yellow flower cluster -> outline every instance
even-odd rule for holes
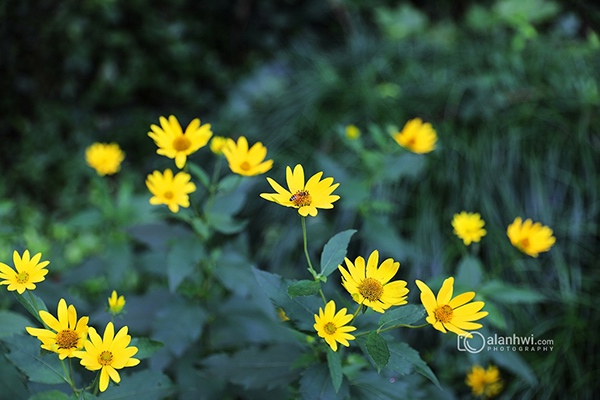
[[[502,391],[503,385],[498,368],[491,365],[485,369],[479,365],[474,365],[467,374],[465,383],[470,387],[474,396],[485,398],[492,398],[498,395]]]

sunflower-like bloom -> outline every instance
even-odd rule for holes
[[[226,146],[221,150],[228,161],[231,171],[239,175],[246,176],[253,176],[265,173],[272,168],[273,160],[264,161],[267,153],[267,148],[260,142],[255,143],[250,149],[248,146],[248,140],[243,136],[239,136],[237,143],[228,137]]]
[[[426,321],[431,324],[434,328],[444,333],[448,331],[471,338],[473,336],[464,330],[473,330],[481,328],[481,324],[472,322],[487,316],[489,312],[480,311],[485,304],[482,300],[469,303],[475,296],[475,292],[466,292],[457,296],[452,299],[454,278],[450,277],[444,281],[440,290],[436,298],[430,288],[424,283],[419,280],[415,281],[421,292],[421,301],[426,310],[428,315]]]
[[[361,134],[360,129],[354,125],[350,124],[345,127],[345,134],[347,139],[351,140],[355,140],[359,138]]]
[[[172,213],[177,213],[180,206],[186,208],[190,205],[188,194],[194,192],[196,189],[195,183],[191,182],[191,177],[188,173],[182,172],[178,172],[174,177],[171,169],[166,169],[163,175],[160,171],[155,171],[151,174],[147,176],[146,184],[148,188],[153,195],[148,202],[153,205],[166,204]]]
[[[325,307],[325,311],[321,308],[319,308],[319,315],[314,314],[315,320],[314,328],[317,332],[318,336],[325,339],[333,351],[337,351],[338,342],[347,347],[349,346],[349,340],[355,340],[354,336],[348,333],[357,329],[353,326],[345,326],[352,320],[353,315],[346,313],[347,309],[343,308],[336,313],[336,306],[334,301],[330,300]]]
[[[120,148],[118,144],[114,143],[94,143],[86,149],[85,156],[87,164],[91,167],[101,176],[108,175],[112,175],[118,172],[120,169],[121,164],[125,157],[125,153]]]
[[[407,303],[407,295],[409,291],[406,282],[401,280],[390,282],[397,272],[400,266],[400,262],[394,262],[393,258],[388,258],[379,265],[379,254],[377,250],[374,250],[369,257],[367,263],[362,256],[357,257],[353,264],[347,257],[345,260],[348,270],[344,269],[340,264],[338,267],[342,275],[342,284],[357,303],[362,304],[371,308],[377,312],[383,313],[392,306],[402,305]]]
[[[111,314],[116,315],[120,313],[124,307],[126,302],[124,297],[123,295],[119,296],[115,290],[113,290],[111,295],[108,299],[108,309]]]
[[[0,285],[8,285],[7,290],[12,291],[17,291],[20,295],[26,290],[35,290],[36,284],[45,280],[45,275],[49,272],[45,268],[49,263],[49,261],[40,261],[42,254],[38,253],[31,258],[28,250],[24,250],[22,258],[16,250],[13,253],[13,261],[16,271],[4,263],[0,262],[0,280]]]
[[[464,210],[459,214],[455,214],[452,221],[453,233],[463,240],[464,244],[468,246],[473,242],[479,242],[484,235],[488,232],[483,228],[485,224],[479,213],[468,213]]]
[[[289,190],[288,191],[271,178],[267,177],[267,181],[277,193],[261,193],[260,196],[265,199],[287,207],[292,207],[297,208],[300,215],[306,217],[307,215],[316,216],[318,212],[317,208],[325,209],[329,209],[333,208],[333,202],[339,200],[340,196],[330,194],[340,185],[337,183],[333,184],[334,179],[330,177],[320,180],[324,172],[319,172],[311,177],[305,185],[303,165],[297,164],[293,171],[288,165],[286,168],[286,179]]]
[[[478,365],[474,365],[467,375],[465,383],[470,387],[474,396],[485,398],[491,398],[496,396],[501,392],[503,385],[498,368],[491,365],[486,369]]]
[[[220,136],[213,136],[210,142],[210,149],[213,153],[217,155],[221,155],[223,154],[223,150],[226,146],[228,141],[227,138]]]
[[[126,367],[132,367],[139,364],[140,360],[132,357],[138,352],[138,348],[133,346],[128,347],[132,337],[128,333],[128,329],[127,325],[120,329],[116,335],[114,333],[114,327],[111,321],[106,326],[102,339],[93,327],[89,327],[89,337],[85,342],[85,351],[79,351],[75,353],[76,357],[81,358],[80,363],[87,369],[93,371],[101,370],[99,382],[99,388],[102,393],[107,389],[109,382],[109,378],[118,384],[120,381],[120,376],[117,370]]]
[[[414,153],[421,154],[429,153],[434,150],[437,140],[437,134],[430,123],[423,123],[422,118],[416,118],[408,121],[404,126],[401,132],[397,132],[392,135],[393,139],[401,146]]]
[[[507,229],[507,234],[513,246],[532,257],[537,257],[539,253],[548,251],[554,244],[556,239],[553,235],[553,231],[548,226],[544,226],[539,222],[533,223],[532,219],[528,219],[523,222],[521,217],[517,217],[512,224],[509,225]]]
[[[57,311],[58,320],[48,312],[43,310],[39,311],[39,316],[49,329],[45,329],[26,327],[27,332],[31,335],[38,338],[42,343],[41,348],[57,353],[60,359],[63,360],[67,357],[75,357],[75,352],[83,348],[88,331],[88,325],[89,317],[84,316],[77,320],[77,313],[75,307],[72,305],[67,306],[65,299],[60,299],[58,304]]]
[[[212,135],[211,126],[210,124],[201,125],[200,119],[197,118],[191,121],[184,133],[180,124],[175,116],[171,115],[168,120],[164,117],[160,117],[160,121],[161,127],[154,124],[151,125],[151,132],[148,132],[148,136],[153,139],[158,148],[156,153],[175,160],[176,165],[180,170],[184,167],[188,156],[207,144]]]

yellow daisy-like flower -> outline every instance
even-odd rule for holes
[[[348,270],[344,269],[340,264],[338,267],[342,275],[342,284],[351,295],[356,302],[372,308],[374,311],[382,313],[392,306],[402,305],[407,303],[406,299],[409,290],[405,281],[399,280],[390,282],[397,272],[400,266],[400,262],[394,262],[393,258],[388,258],[379,265],[379,254],[377,250],[373,250],[366,263],[364,257],[358,256],[353,264],[347,257],[345,260]]]
[[[359,128],[352,124],[351,125],[347,125],[345,128],[345,133],[346,137],[350,140],[355,140],[359,138],[361,134]]]
[[[67,306],[65,299],[60,299],[58,304],[57,311],[58,319],[46,311],[40,311],[39,315],[49,329],[45,329],[26,327],[27,332],[31,335],[38,338],[42,343],[41,348],[57,353],[60,359],[63,360],[68,357],[75,357],[75,352],[83,348],[88,331],[88,325],[89,317],[85,316],[77,320],[77,313],[75,307],[72,305]]]
[[[0,285],[8,285],[7,291],[17,291],[20,295],[26,290],[35,290],[36,284],[45,280],[45,275],[49,272],[45,267],[49,264],[49,260],[40,262],[41,257],[41,253],[38,253],[31,258],[28,250],[24,250],[22,258],[16,250],[13,253],[13,261],[16,271],[4,263],[0,262],[0,280]]]
[[[286,168],[286,179],[289,190],[287,190],[272,179],[267,177],[267,181],[277,193],[261,193],[260,196],[265,199],[287,207],[292,207],[297,208],[300,215],[306,217],[307,215],[316,216],[318,212],[317,208],[325,209],[329,209],[333,208],[333,202],[339,200],[340,196],[330,194],[340,185],[337,183],[333,184],[334,179],[330,177],[320,180],[324,172],[319,172],[311,177],[305,185],[303,165],[297,164],[293,171],[288,165]]]
[[[99,388],[102,393],[107,389],[110,379],[117,383],[120,383],[120,376],[117,370],[126,367],[132,367],[139,364],[140,360],[132,357],[138,352],[138,348],[133,346],[128,347],[132,337],[128,334],[128,326],[123,326],[115,336],[113,323],[109,322],[106,327],[104,333],[103,338],[101,338],[93,327],[89,327],[89,337],[85,342],[85,351],[79,351],[74,354],[81,359],[80,362],[86,369],[93,371],[101,370],[99,382]]]
[[[485,224],[479,213],[468,213],[464,210],[459,214],[455,214],[452,221],[453,233],[463,240],[464,244],[468,246],[473,242],[479,242],[484,235],[488,232],[483,228]]]
[[[352,320],[353,315],[346,313],[347,309],[343,308],[336,313],[336,306],[334,301],[330,300],[325,307],[325,311],[321,308],[319,308],[319,315],[314,314],[315,320],[314,328],[317,332],[318,336],[325,339],[333,351],[337,351],[338,342],[347,347],[349,346],[349,340],[355,340],[354,336],[348,333],[357,329],[353,326],[345,326]]]
[[[160,121],[161,127],[154,124],[151,125],[152,132],[148,132],[148,136],[153,139],[158,148],[156,153],[175,160],[176,165],[180,170],[184,167],[188,156],[207,144],[212,135],[211,126],[210,124],[201,125],[200,119],[197,118],[191,121],[184,132],[176,117],[171,115],[168,120],[164,117],[160,117]]]
[[[514,246],[522,252],[527,254],[533,257],[537,257],[539,253],[548,251],[554,244],[556,239],[553,235],[553,231],[548,226],[544,226],[539,222],[533,223],[532,219],[528,219],[523,222],[521,217],[517,217],[512,224],[509,225],[507,229],[507,234],[513,246]]]
[[[151,174],[147,176],[146,184],[148,188],[153,195],[149,200],[152,205],[166,204],[173,213],[177,213],[180,206],[186,208],[190,205],[188,194],[194,192],[196,189],[195,183],[191,182],[191,177],[188,173],[182,172],[178,172],[174,177],[171,170],[167,169],[163,174],[156,170]]]
[[[211,139],[210,144],[210,149],[214,154],[218,155],[222,155],[223,153],[223,149],[226,147],[227,143],[227,138],[220,136],[215,136]]]
[[[490,365],[487,369],[475,364],[467,374],[465,383],[472,389],[472,394],[479,397],[490,398],[497,396],[501,392],[503,385],[498,368]]]
[[[437,140],[437,134],[430,123],[423,123],[422,118],[415,118],[406,123],[401,132],[398,132],[392,135],[393,139],[401,146],[409,150],[414,153],[421,154],[429,153],[434,150]]]
[[[104,144],[106,143],[94,143],[86,149],[85,157],[88,165],[96,170],[97,174],[101,176],[108,175],[112,175],[118,172],[120,169],[121,164],[125,157],[125,153],[120,148],[118,144],[114,143]]]
[[[463,335],[470,338],[472,335],[464,330],[473,330],[481,328],[481,324],[472,322],[487,316],[489,312],[481,311],[485,304],[482,300],[469,303],[475,296],[475,292],[466,292],[457,296],[452,299],[454,278],[450,277],[444,281],[440,290],[436,298],[430,288],[424,283],[419,280],[415,281],[421,292],[421,301],[427,312],[426,321],[431,324],[434,328],[444,333],[448,330],[459,335]]]
[[[116,291],[114,290],[113,290],[111,295],[108,299],[108,308],[110,313],[114,315],[116,315],[120,313],[124,307],[126,302],[124,297],[123,295],[119,296],[118,296]]]
[[[267,148],[260,142],[255,143],[250,149],[248,146],[248,140],[243,136],[239,136],[237,143],[231,139],[227,139],[227,143],[222,151],[228,162],[232,172],[244,176],[253,176],[265,173],[272,168],[273,160],[264,161],[267,153]]]

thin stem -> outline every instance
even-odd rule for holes
[[[363,308],[363,304],[359,304],[359,307],[358,307],[353,315],[352,320],[354,320],[358,314],[362,309]]]
[[[379,333],[389,331],[389,330],[402,327],[403,328],[408,328],[413,329],[422,328],[430,324],[428,323],[423,323],[425,324],[415,326],[411,325],[403,324],[399,324],[383,329],[381,329],[381,327],[376,331]]]
[[[308,270],[311,274],[316,281],[317,279],[317,274],[313,267],[308,251],[307,240],[307,236],[306,223],[305,221],[306,217],[301,216],[302,227],[303,237],[303,244],[305,256],[307,260],[308,266]]]

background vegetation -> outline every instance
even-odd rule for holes
[[[554,339],[553,352],[491,354],[489,359],[455,352],[455,339],[429,329],[407,337],[439,378],[443,393],[425,380],[408,375],[402,386],[411,398],[469,398],[463,375],[474,362],[498,364],[506,384],[501,398],[592,398],[597,391],[600,318],[595,300],[600,276],[598,265],[600,53],[600,7],[584,1],[567,2],[499,0],[493,2],[457,1],[441,7],[438,2],[344,1],[223,2],[72,0],[6,1],[0,6],[0,144],[0,261],[9,262],[13,249],[39,251],[50,261],[52,286],[40,286],[36,293],[52,306],[61,296],[78,303],[80,312],[102,320],[107,295],[115,288],[127,296],[126,322],[132,333],[166,343],[144,366],[164,373],[172,383],[171,398],[196,398],[198,391],[208,398],[282,398],[296,394],[293,389],[240,378],[249,371],[235,370],[225,361],[243,347],[278,354],[286,344],[278,342],[274,316],[248,265],[290,278],[302,278],[301,230],[290,222],[290,210],[264,202],[257,194],[270,190],[263,177],[247,180],[234,194],[243,198],[232,213],[246,222],[244,232],[214,227],[209,254],[192,252],[194,234],[149,205],[144,179],[153,169],[170,166],[145,134],[161,115],[175,114],[183,124],[196,117],[211,124],[215,134],[264,142],[276,166],[268,175],[281,182],[285,165],[303,164],[307,171],[323,170],[338,181],[341,200],[332,211],[310,221],[311,246],[318,250],[337,231],[357,229],[348,252],[352,258],[375,249],[401,262],[403,276],[411,285],[415,278],[436,282],[451,274],[485,298],[489,332]],[[389,129],[417,116],[433,123],[439,135],[438,149],[430,155],[404,157],[400,163],[382,141]],[[505,235],[506,226],[518,215],[543,222],[554,230],[558,244],[535,260],[513,249]],[[95,141],[117,141],[127,154],[121,173],[102,180],[84,163],[84,149]],[[467,249],[452,233],[450,219],[462,209],[481,212],[489,232],[480,245]],[[219,271],[187,283],[168,266],[189,259],[212,259]],[[22,379],[17,390],[4,366],[0,384],[23,396],[43,389]],[[361,142],[347,142],[342,131],[350,123],[362,130]],[[23,312],[17,302],[5,292],[0,297],[0,309]],[[210,172],[215,160],[205,153],[191,157]],[[212,278],[220,281],[219,294],[206,290]],[[204,296],[206,303],[198,308],[191,299]],[[414,288],[409,301],[419,301]],[[498,281],[501,291],[487,285]],[[190,244],[179,249],[174,242]]]

